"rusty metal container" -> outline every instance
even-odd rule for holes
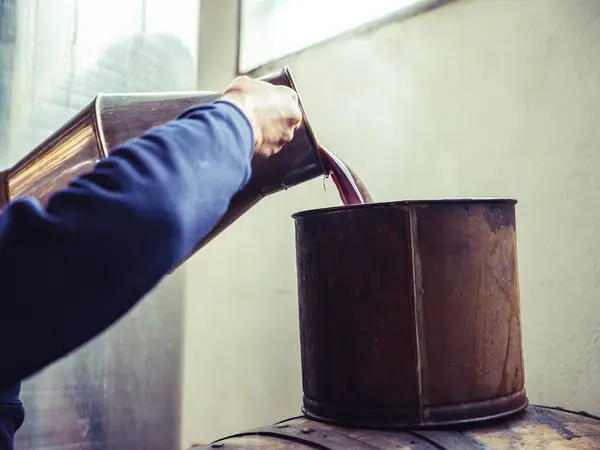
[[[45,204],[52,193],[67,186],[72,179],[91,170],[100,159],[107,157],[114,147],[141,134],[152,127],[173,120],[191,106],[212,102],[221,96],[218,92],[177,92],[173,93],[127,94],[101,94],[60,129],[48,138],[10,169],[0,173],[0,208],[12,199],[24,196],[33,196]],[[269,158],[254,158],[252,165],[253,174],[247,186],[233,198],[226,214],[209,235],[197,246],[196,251],[211,240],[265,196],[328,173],[320,155],[317,143],[301,102],[303,120],[294,137],[279,153]],[[276,85],[285,85],[297,91],[291,72],[286,67],[280,72],[262,79]]]
[[[436,430],[421,430],[383,431],[346,428],[314,421],[304,417],[290,419],[274,425],[236,434],[219,440],[207,446],[193,446],[193,450],[222,448],[223,450],[236,449],[306,450],[310,449],[333,450],[349,449],[360,450],[395,449],[418,450],[468,450],[523,449],[534,450],[557,449],[597,450],[600,446],[600,419],[591,415],[563,410],[558,408],[530,407],[523,413],[505,420],[498,421],[482,426],[456,426],[450,429]]]
[[[508,415],[524,409],[528,402],[524,386],[515,223],[515,201],[499,199],[454,199],[370,204],[299,212],[295,215],[302,368],[305,414],[314,419],[347,426],[386,428],[420,427],[474,422]]]

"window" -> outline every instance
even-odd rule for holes
[[[11,57],[10,74],[1,73],[0,85],[3,102],[0,112],[0,127],[4,126],[0,152],[0,168],[12,165],[67,121],[99,93],[139,92],[196,89],[200,3],[196,0],[75,0],[19,0],[11,20],[16,41],[9,55],[0,44],[1,59]],[[4,13],[0,25],[5,24],[8,16]]]
[[[331,38],[339,34],[380,19],[388,15],[417,6],[432,4],[432,0],[280,0],[241,0],[240,41],[240,50],[238,66],[240,72],[247,72],[267,63]]]

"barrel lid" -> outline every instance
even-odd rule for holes
[[[420,199],[409,199],[387,202],[379,202],[351,205],[345,205],[307,210],[297,212],[291,215],[294,219],[310,215],[324,214],[341,212],[359,209],[372,209],[405,206],[425,206],[447,204],[462,204],[466,205],[487,204],[516,204],[518,200],[509,198],[485,197],[461,197],[459,198],[442,198]]]

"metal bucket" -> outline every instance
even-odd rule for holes
[[[299,212],[295,215],[304,407],[304,412],[313,419],[349,426],[388,428],[419,427],[473,422],[508,415],[524,409],[528,402],[524,387],[515,224],[515,201],[499,199],[457,199],[382,203]]]

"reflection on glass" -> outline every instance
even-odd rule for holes
[[[1,148],[5,148],[7,141],[6,137],[8,130],[8,115],[10,110],[11,94],[11,84],[13,72],[15,53],[15,34],[16,22],[15,18],[16,6],[16,0],[4,0],[0,2],[0,156],[2,152]]]
[[[14,164],[84,107],[100,92],[190,91],[196,89],[197,49],[199,2],[191,0],[18,0],[0,0],[0,164],[2,169]],[[143,304],[99,338],[24,383],[22,394],[27,410],[25,426],[19,431],[16,447],[20,449],[63,448],[76,449],[177,448],[179,439],[181,340],[181,316],[183,304],[183,274],[176,274],[163,283]],[[91,134],[87,124],[82,123],[80,132],[72,137],[78,142],[57,142],[54,162],[58,165],[73,145],[85,145]],[[36,176],[34,165],[11,181],[15,190],[27,178]],[[92,163],[91,159],[81,162],[87,167]]]

